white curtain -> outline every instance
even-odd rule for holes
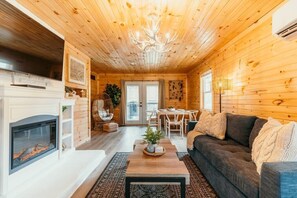
[[[160,109],[165,108],[165,81],[164,79],[160,79],[159,82],[159,90],[158,88],[159,92],[159,99],[158,108]]]

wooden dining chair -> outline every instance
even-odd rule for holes
[[[189,121],[197,121],[198,117],[199,110],[190,110],[190,116]]]
[[[198,116],[199,110],[188,110],[189,114],[188,113],[189,117],[186,119],[185,120],[185,130],[187,133],[187,128],[189,120],[190,121],[198,121],[197,118],[198,120]]]
[[[170,139],[170,135],[171,131],[175,131],[177,130],[179,131],[182,138],[183,138],[183,132],[184,117],[184,113],[181,113],[177,112],[173,114],[166,114],[166,130],[166,134]],[[170,128],[173,126],[175,126],[175,129]]]
[[[155,128],[160,129],[161,127],[161,119],[158,120],[157,111],[153,110],[154,111],[147,111],[147,113],[150,113],[148,121],[148,126],[153,127],[157,127]]]

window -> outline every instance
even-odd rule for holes
[[[209,71],[205,73],[201,76],[200,82],[201,82],[200,88],[201,90],[201,109],[203,109],[207,110],[212,111],[212,103],[213,99],[212,92],[212,75],[211,71]]]

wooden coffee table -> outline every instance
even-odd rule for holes
[[[165,147],[166,151],[164,155],[157,157],[149,156],[143,153],[143,149],[148,145],[143,143],[142,144],[143,140],[136,140],[134,144],[134,151],[129,155],[128,160],[128,165],[126,175],[125,196],[130,198],[130,187],[131,183],[141,183],[148,184],[155,183],[159,184],[170,183],[179,183],[181,188],[181,197],[185,197],[185,185],[190,183],[190,175],[184,163],[178,159],[176,152],[177,152],[176,147],[172,145],[169,139],[164,139],[159,142],[161,146]]]

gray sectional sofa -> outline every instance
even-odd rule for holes
[[[227,127],[226,138],[223,140],[216,139],[207,135],[197,136],[194,142],[194,150],[187,150],[193,160],[214,189],[219,197],[226,197],[230,198],[243,197],[297,197],[297,162],[286,162],[264,163],[262,169],[261,176],[257,173],[255,165],[251,158],[251,151],[253,142],[264,124],[268,121],[254,116],[245,116],[241,115],[227,114]],[[194,129],[196,122],[190,122],[188,126],[189,131]]]

